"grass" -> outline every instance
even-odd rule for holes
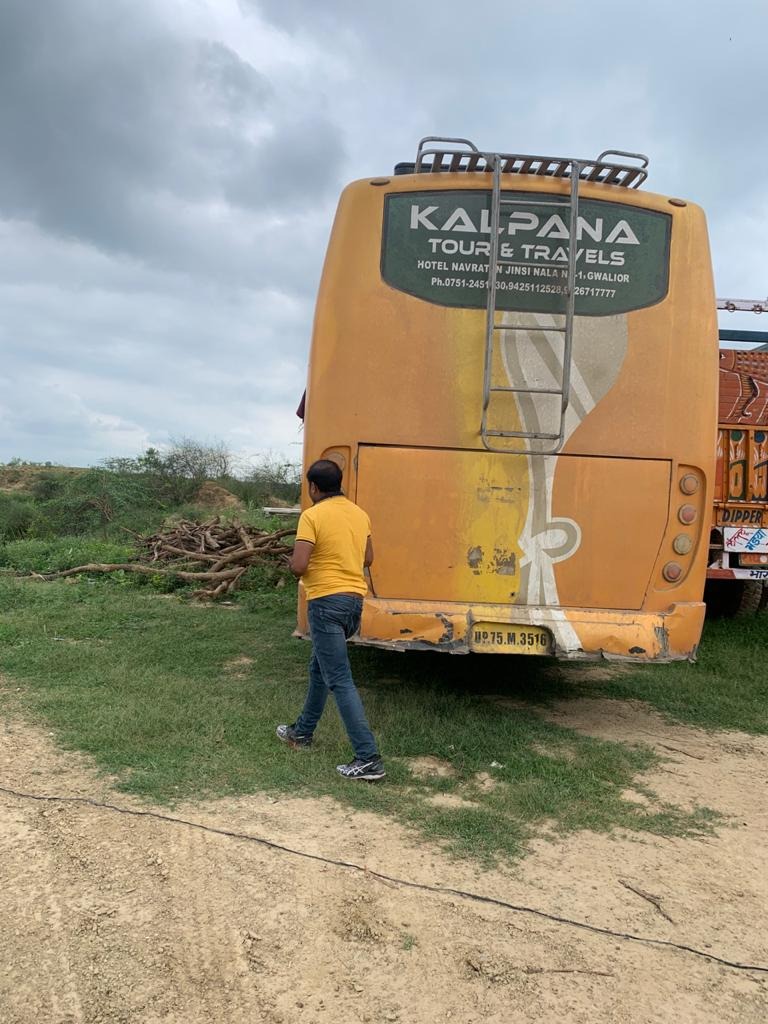
[[[107,541],[85,536],[63,536],[49,539],[25,539],[8,542],[0,547],[0,566],[14,571],[43,573],[65,570],[89,563],[127,562],[135,558],[135,550],[130,544]]]
[[[647,702],[671,719],[706,729],[737,730],[755,734],[768,734],[768,668],[766,664],[766,648],[768,640],[768,615],[760,615],[753,618],[707,621],[697,663],[680,662],[668,665],[626,666],[610,680],[597,682],[590,678],[589,667],[575,664],[560,667],[543,687],[536,672],[529,674],[524,689],[517,695],[534,705],[549,700],[599,696],[621,699],[631,698]]]
[[[387,763],[388,781],[381,786],[362,786],[339,780],[332,768],[351,754],[332,706],[321,723],[312,753],[296,753],[276,743],[274,724],[294,719],[304,697],[309,646],[291,639],[296,594],[292,587],[249,592],[240,607],[198,607],[178,597],[86,579],[45,584],[0,578],[0,670],[17,688],[0,687],[0,706],[22,706],[47,723],[63,745],[88,752],[103,771],[116,775],[120,789],[160,802],[261,791],[328,797],[408,823],[454,852],[488,859],[520,856],[528,839],[544,828],[561,834],[585,828],[606,831],[616,826],[665,834],[689,834],[707,829],[711,816],[704,808],[690,814],[655,801],[644,807],[621,796],[625,789],[642,787],[642,774],[658,761],[651,748],[597,740],[544,720],[535,702],[582,693],[585,685],[550,677],[551,663],[537,659],[463,658],[424,654],[396,655],[369,649],[352,649],[353,669]],[[618,681],[628,696],[672,693],[676,677],[695,679],[696,667],[669,666],[646,669]],[[410,769],[417,758],[436,758],[448,774],[419,776]],[[740,640],[721,631],[711,636],[724,664]],[[740,721],[739,702],[752,707],[745,687],[723,701],[731,719]],[[527,701],[529,706],[512,710],[487,700],[488,692]],[[717,657],[708,668],[705,654],[702,674],[718,672]]]

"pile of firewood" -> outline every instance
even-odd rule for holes
[[[50,574],[33,574],[38,578],[49,580],[83,573],[124,571],[148,575],[172,575],[187,581],[206,583],[192,595],[202,599],[216,599],[232,592],[247,569],[254,564],[269,562],[287,568],[292,549],[284,540],[295,534],[295,529],[283,529],[272,532],[261,530],[234,520],[224,523],[217,517],[202,524],[184,520],[149,537],[133,534],[138,550],[138,561],[128,563],[92,563]]]

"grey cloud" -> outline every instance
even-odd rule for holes
[[[219,42],[202,40],[198,47],[198,60],[199,88],[210,96],[213,103],[220,107],[225,117],[251,117],[261,115],[265,103],[273,95],[273,89],[267,79],[230,49]]]
[[[0,132],[6,143],[0,169],[0,210],[8,216],[32,219],[45,229],[140,258],[183,263],[185,251],[198,248],[198,237],[211,229],[209,209],[219,203],[218,225],[228,228],[245,214],[226,207],[229,200],[253,213],[285,201],[298,182],[285,175],[273,158],[295,146],[297,129],[273,124],[282,117],[280,102],[266,76],[219,41],[200,40],[182,30],[173,35],[147,2],[71,0],[66,5],[14,4],[3,14],[0,38]],[[335,141],[322,154],[320,173],[303,181],[302,195],[317,198],[335,186],[343,145],[329,123],[323,133]],[[308,135],[323,119],[313,120],[311,108],[305,111]]]
[[[226,186],[227,199],[240,205],[251,206],[259,202],[265,178],[270,180],[269,207],[290,214],[305,211],[306,206],[305,193],[325,195],[338,190],[344,150],[341,132],[338,126],[325,117],[315,116],[282,125],[257,149],[253,149],[246,160],[229,174]]]
[[[378,129],[347,137],[357,173],[386,173],[397,159],[412,159],[416,140],[426,134],[463,135],[488,148],[589,157],[608,147],[646,152],[651,158],[648,189],[690,199],[703,205],[709,220],[718,290],[768,292],[768,267],[754,238],[754,224],[765,224],[768,187],[762,168],[768,165],[768,137],[762,128],[768,93],[764,54],[768,15],[764,0],[748,0],[733,7],[682,0],[673,6],[654,0],[633,14],[611,0],[596,0],[587,7],[557,0],[546,7],[477,0],[469,14],[462,0],[444,0],[414,4],[407,0],[392,0],[387,4],[363,4],[350,0],[242,0],[244,9],[265,18],[299,40],[317,40],[349,65],[348,92],[338,91],[346,121],[360,125],[374,118]]]
[[[148,443],[163,444],[171,434],[221,438],[238,448],[243,442],[243,427],[255,449],[277,448],[297,435],[293,412],[304,385],[307,312],[282,296],[243,296],[239,301],[219,294],[122,294],[82,290],[75,304],[54,287],[36,287],[31,293],[0,287],[0,303],[15,329],[0,332],[5,365],[0,390],[0,416],[3,420],[1,460],[15,455],[84,464],[108,454],[133,454]],[[276,353],[275,330],[280,332],[280,350]]]
[[[612,0],[595,0],[586,8],[566,0],[554,0],[545,11],[539,6],[477,0],[469,13],[463,0],[444,0],[414,4],[409,0],[391,0],[386,4],[364,4],[351,0],[242,0],[244,6],[300,39],[321,38],[325,46],[353,63],[355,94],[360,105],[376,104],[384,82],[390,105],[388,140],[401,112],[426,133],[463,134],[490,148],[590,156],[609,145],[627,149],[651,150],[656,157],[653,181],[660,190],[690,182],[709,199],[731,168],[738,149],[768,159],[768,139],[761,128],[768,92],[764,55],[768,13],[763,0],[748,0],[733,7],[682,0],[672,6],[653,0],[633,15]],[[762,176],[750,174],[740,184],[750,190],[762,187]],[[706,158],[694,166],[678,156],[694,152]]]

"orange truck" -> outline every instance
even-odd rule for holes
[[[719,404],[717,450],[706,596],[708,607],[722,615],[749,615],[768,606],[768,348],[761,350],[738,350],[721,348],[719,368]]]

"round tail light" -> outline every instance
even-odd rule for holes
[[[686,555],[692,550],[693,542],[689,535],[681,533],[674,538],[673,543],[674,552],[680,555]]]

